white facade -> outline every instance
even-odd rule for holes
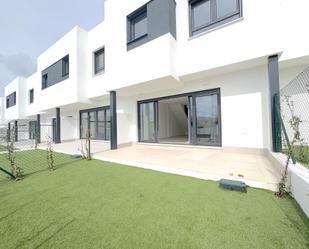
[[[221,125],[222,147],[236,147],[260,149],[272,149],[270,96],[268,74],[268,56],[279,54],[280,81],[283,86],[297,75],[309,62],[308,38],[304,31],[309,20],[305,12],[309,5],[306,0],[290,1],[277,0],[271,1],[260,1],[242,0],[242,16],[238,19],[191,37],[189,29],[189,8],[188,1],[176,0],[176,37],[168,32],[131,50],[127,50],[127,16],[149,1],[147,0],[123,1],[117,0],[105,0],[105,20],[88,32],[78,27],[74,28],[37,58],[37,72],[26,79],[18,78],[5,87],[5,97],[16,90],[17,104],[9,108],[4,108],[3,119],[10,120],[18,120],[28,118],[35,119],[37,114],[41,114],[41,123],[51,132],[52,120],[55,116],[55,108],[60,108],[61,116],[61,140],[71,140],[80,138],[80,110],[94,108],[109,105],[109,91],[116,91],[117,95],[118,145],[138,142],[138,124],[137,101],[210,89],[219,88],[221,101]],[[68,54],[69,56],[69,77],[42,90],[42,72]],[[105,70],[98,75],[94,75],[94,52],[101,48],[105,48]],[[32,88],[34,92],[34,103],[29,103],[29,92]]]

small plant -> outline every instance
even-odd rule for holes
[[[287,157],[283,174],[279,183],[278,190],[276,193],[277,196],[282,198],[288,194],[287,187],[288,168],[296,146],[302,143],[302,140],[300,134],[299,128],[301,121],[300,117],[296,116],[294,110],[294,106],[293,101],[290,100],[290,96],[284,96],[285,101],[288,107],[291,114],[291,117],[289,121],[289,124],[293,134],[292,141],[291,139],[290,144],[285,151]],[[286,144],[288,144],[287,140],[286,142],[285,140]]]
[[[91,154],[90,146],[91,140],[91,134],[89,129],[88,128],[86,135],[85,146],[86,154],[86,158],[87,160],[91,160],[92,159]]]
[[[7,148],[8,154],[7,152],[8,157],[7,157],[8,159],[11,171],[11,173],[14,177],[15,180],[21,180],[23,177],[23,173],[21,168],[16,164],[15,147],[14,142],[15,144],[15,136],[14,129],[15,131],[14,127],[12,130],[8,132],[9,134]]]
[[[81,152],[82,159],[86,159],[86,154],[85,154],[83,141],[80,141],[81,146],[80,147],[78,150]]]
[[[91,155],[90,142],[91,144],[91,136],[89,128],[86,133],[86,138],[83,142],[83,140],[81,140],[81,145],[79,149],[78,149],[81,153],[82,159],[92,160],[90,159],[92,159]]]
[[[48,168],[50,171],[54,171],[55,169],[54,157],[54,153],[52,145],[52,141],[51,137],[47,135],[47,158]]]

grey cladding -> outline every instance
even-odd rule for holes
[[[135,11],[127,16],[127,50],[133,49],[157,38],[170,32],[176,40],[176,2],[173,0],[152,0],[145,5]]]
[[[14,92],[12,93],[6,97],[6,107],[7,109],[11,107],[16,105],[16,92]]]
[[[44,70],[42,72],[42,89],[44,89],[56,84],[60,82],[69,78],[69,55],[67,55],[55,63]]]

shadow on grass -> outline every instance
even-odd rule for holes
[[[62,231],[67,227],[73,223],[76,219],[73,219],[71,220],[65,224],[59,229],[53,233],[50,235],[52,236],[50,236],[44,240],[38,245],[35,247],[33,248],[35,249],[39,248],[47,242],[51,240],[54,236]]]
[[[81,159],[77,159],[73,161],[70,161],[58,164],[55,166],[55,170],[60,169],[66,166],[74,164],[78,162],[79,162],[83,161]],[[24,174],[24,177],[26,177],[37,174],[48,171],[51,171],[47,168],[43,169],[42,169],[31,172]]]
[[[25,207],[31,204],[31,202],[28,202],[20,206],[16,209],[4,216],[0,217],[0,223],[4,221],[4,220],[8,218],[12,215],[16,213]]]

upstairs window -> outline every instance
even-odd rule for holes
[[[44,89],[48,87],[48,74],[43,74],[42,77],[42,89]]]
[[[94,73],[95,75],[100,73],[104,71],[105,67],[105,49],[103,48],[101,49],[100,49],[94,52]]]
[[[34,101],[34,89],[30,89],[29,92],[29,102],[31,105]]]
[[[189,0],[190,20],[190,31],[191,35],[195,35],[223,24],[239,18],[241,17],[241,0]]]
[[[134,12],[130,15],[128,17],[128,42],[130,42],[141,38],[147,35],[148,31],[147,11],[147,6],[143,6],[143,7]]]
[[[62,76],[66,76],[69,75],[69,56],[67,56],[63,58],[62,61]]]
[[[11,94],[6,97],[6,107],[7,109],[11,107],[16,105],[16,92],[15,92]]]

